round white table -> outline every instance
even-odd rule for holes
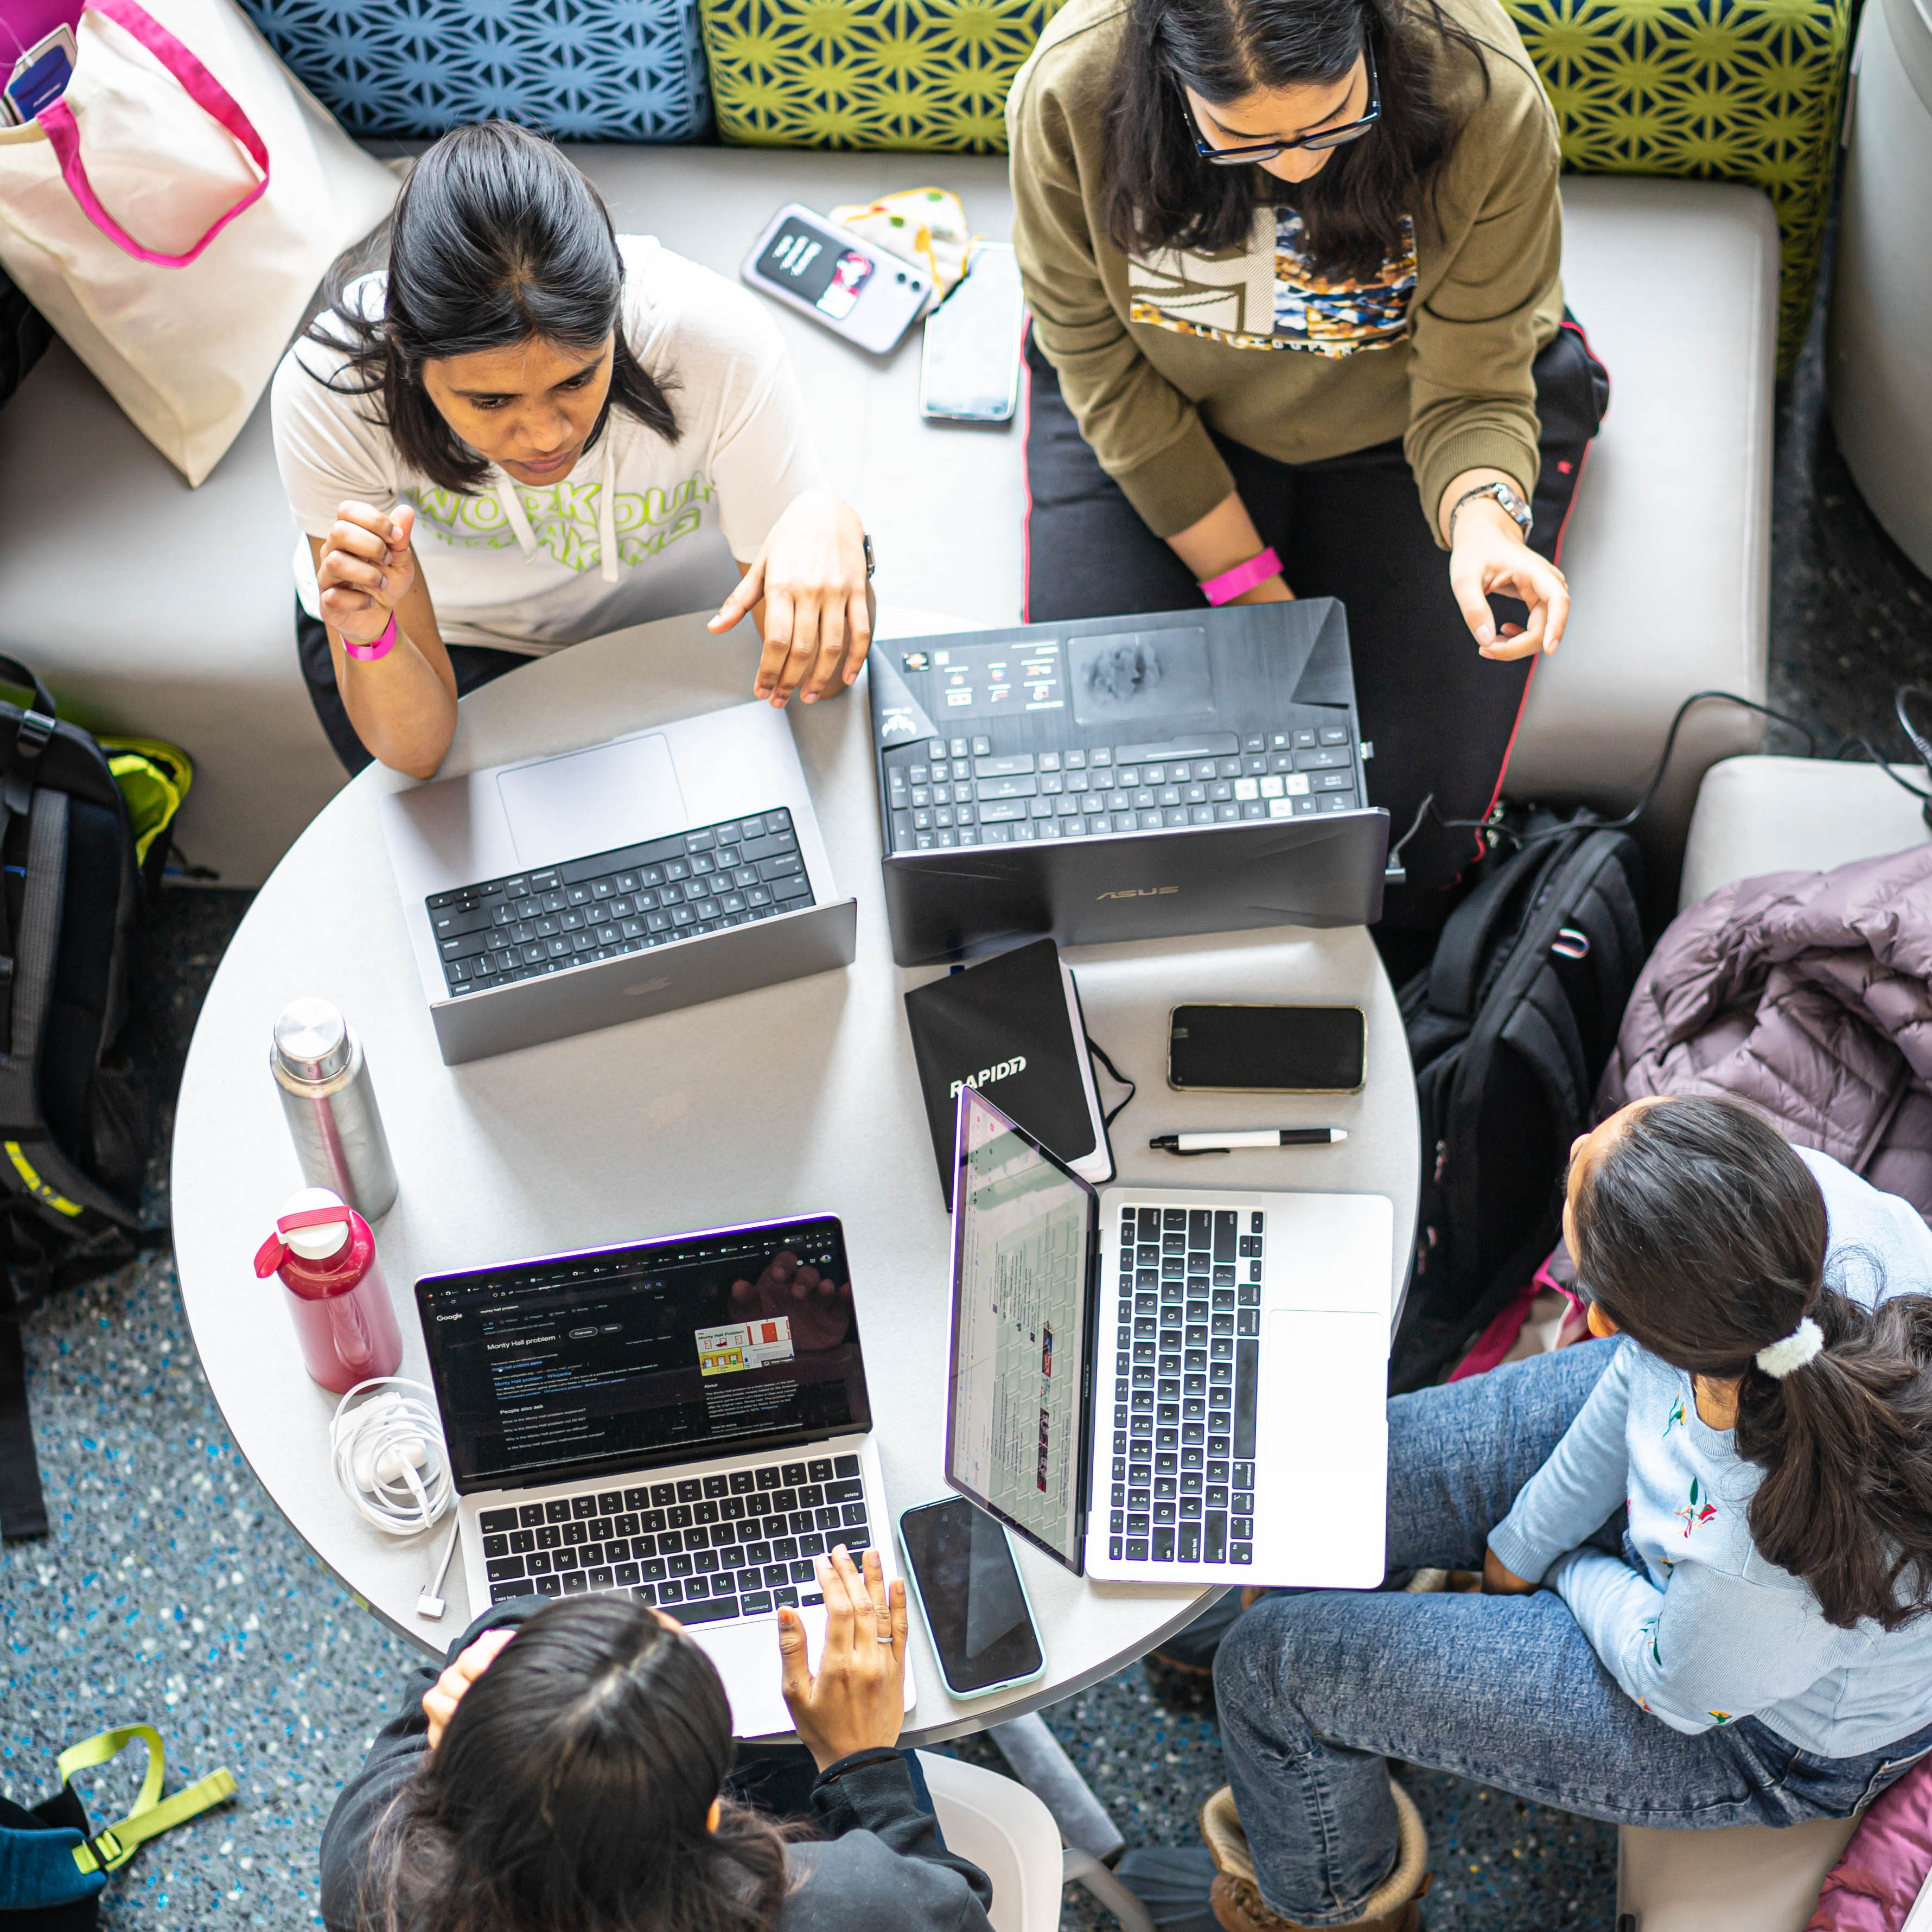
[[[414,1606],[448,1529],[397,1540],[364,1522],[334,1486],[326,1437],[334,1399],[306,1378],[279,1286],[255,1280],[250,1258],[299,1175],[266,1060],[272,1020],[290,998],[317,993],[338,1002],[363,1038],[400,1179],[400,1199],[377,1229],[380,1254],[405,1340],[404,1375],[428,1379],[412,1288],[418,1276],[682,1230],[828,1210],[843,1220],[889,1501],[894,1511],[940,1494],[950,1242],[900,996],[937,970],[893,965],[880,887],[877,796],[863,684],[842,700],[792,709],[795,734],[836,880],[860,901],[857,956],[852,968],[452,1069],[440,1060],[378,823],[378,796],[410,782],[372,767],[328,804],[264,885],[219,968],[195,1031],[178,1104],[172,1178],[175,1244],[184,1304],[206,1376],[234,1439],[271,1496],[322,1563],[394,1630],[439,1654],[472,1614],[454,1564],[440,1622],[418,1618]],[[1112,1135],[1123,1180],[1385,1193],[1396,1205],[1390,1306],[1396,1306],[1413,1242],[1420,1158],[1413,1081],[1395,998],[1366,930],[1278,930],[1071,950],[1090,1033],[1139,1088]],[[748,627],[718,642],[690,616],[637,628],[542,658],[465,699],[444,775],[564,749],[747,700],[757,653]],[[917,1700],[908,1738],[934,1742],[1057,1702],[1124,1666],[1190,1618],[1207,1592],[1090,1583],[1015,1540],[1048,1658],[1043,1678],[1012,1693],[956,1703],[914,1619]],[[1164,1084],[1167,1012],[1179,1000],[1359,1002],[1367,1011],[1369,1084],[1359,1096],[1321,1099],[1173,1094]],[[1239,1154],[1190,1167],[1148,1149],[1150,1134],[1199,1126],[1340,1124],[1351,1137],[1337,1147]],[[903,610],[880,628],[904,636],[952,626]]]

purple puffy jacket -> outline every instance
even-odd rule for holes
[[[1681,914],[1666,929],[1640,976],[1596,1098],[1600,1118],[1631,1100],[1654,1094],[1725,1094],[1749,1102],[1768,1114],[1792,1142],[1824,1151],[1880,1188],[1904,1197],[1932,1221],[1932,844],[1824,872],[1783,872],[1733,883]]]

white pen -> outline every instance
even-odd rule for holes
[[[1206,1131],[1172,1134],[1150,1138],[1150,1148],[1183,1154],[1232,1151],[1240,1149],[1330,1144],[1346,1141],[1347,1130],[1329,1127],[1313,1127]]]

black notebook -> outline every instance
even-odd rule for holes
[[[964,1085],[981,1091],[1084,1178],[1099,1185],[1114,1173],[1072,974],[1060,963],[1054,940],[1044,939],[937,980],[904,995],[909,1028],[928,1118],[943,1193],[950,1210],[958,1096]]]

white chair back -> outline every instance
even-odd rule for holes
[[[1618,1831],[1618,1932],[1802,1932],[1817,1905],[1820,1887],[1850,1839],[1854,1820],[1820,1820],[1789,1827],[1741,1826],[1712,1830],[1678,1830],[1624,1826]]]
[[[1058,1932],[1062,1901],[1062,1848],[1060,1833],[1045,1804],[1024,1785],[995,1772],[951,1758],[920,1752],[918,1756],[947,1847],[981,1868],[992,1882],[993,1895],[989,1916],[994,1932]]]

